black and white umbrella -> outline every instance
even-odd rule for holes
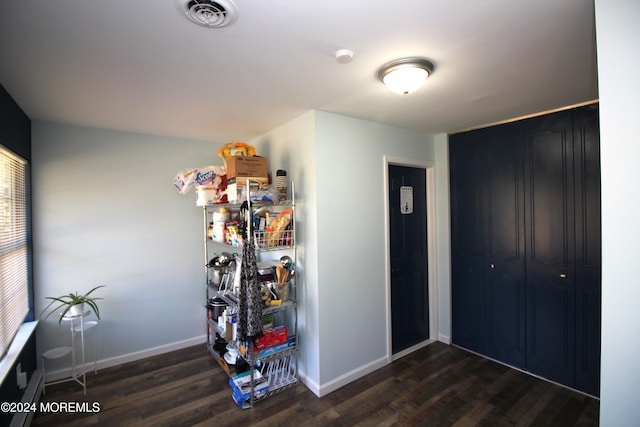
[[[262,334],[262,313],[263,303],[260,292],[260,285],[258,275],[255,248],[251,233],[247,233],[248,235],[243,239],[242,264],[240,283],[239,306],[238,334],[241,339],[245,339]]]

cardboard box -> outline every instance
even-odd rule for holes
[[[291,336],[287,338],[287,341],[280,344],[263,349],[258,351],[258,358],[262,358],[273,355],[278,352],[283,351],[296,345],[296,340],[295,336]]]
[[[288,342],[286,334],[285,336],[279,336],[261,337],[255,341],[255,350],[261,350],[281,344]]]
[[[239,188],[243,188],[246,190],[247,181],[248,179],[251,189],[268,189],[269,181],[268,177],[250,176],[246,177],[237,177],[228,179],[227,184],[227,189],[231,185],[235,185]]]
[[[267,178],[269,173],[268,166],[268,161],[266,157],[254,156],[235,156],[226,160],[226,175],[228,180],[232,178],[241,177],[254,177]]]
[[[265,329],[262,335],[258,337],[255,341],[255,350],[263,350],[267,348],[279,345],[287,342],[288,327],[283,326],[279,326],[275,328]]]
[[[290,347],[288,343],[286,342],[272,346],[259,350],[258,355],[259,358],[263,358],[272,355],[276,353],[287,349]]]
[[[229,383],[232,389],[232,396],[234,400],[240,407],[244,409],[250,407],[251,391],[251,372],[247,371],[239,374],[234,375],[230,378]],[[258,370],[254,370],[254,398],[262,398],[269,390],[269,382]]]
[[[227,198],[230,203],[242,200],[246,200],[245,193],[246,195],[246,182],[248,178],[250,182],[250,188],[251,194],[259,190],[268,188],[268,177],[239,177],[228,180],[227,187]]]

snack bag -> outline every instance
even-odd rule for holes
[[[245,156],[250,157],[256,155],[256,150],[254,147],[242,142],[232,141],[220,147],[217,154],[225,161],[232,157],[237,156]]]
[[[291,220],[292,210],[284,210],[273,219],[267,228],[265,234],[265,238],[264,240],[265,246],[269,247],[278,246],[280,238],[282,234],[289,224]]]

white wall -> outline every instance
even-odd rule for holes
[[[435,157],[432,137],[371,122],[319,111],[313,111],[251,142],[261,154],[268,155],[273,169],[284,167],[296,182],[298,209],[298,230],[302,229],[305,236],[300,238],[303,270],[299,282],[304,297],[300,304],[301,374],[306,385],[317,395],[324,395],[387,362],[385,311],[387,306],[385,285],[384,186],[384,156],[433,162]],[[449,198],[446,188],[440,195]]]
[[[194,192],[185,196],[178,194],[171,184],[177,171],[187,168],[222,163],[216,153],[220,144],[190,141],[121,132],[67,126],[33,121],[32,128],[34,273],[36,315],[43,309],[45,296],[56,296],[74,291],[86,291],[99,283],[107,286],[96,293],[104,298],[100,305],[102,317],[99,327],[98,359],[107,366],[200,342],[205,339],[202,234],[202,210],[195,206]],[[53,316],[38,326],[38,352],[67,343],[70,338],[68,329],[60,328]]]
[[[315,112],[311,111],[285,124],[250,142],[256,149],[258,154],[269,157],[270,169],[275,176],[276,169],[284,169],[295,187],[296,211],[297,262],[296,271],[299,307],[298,311],[299,353],[299,370],[302,380],[312,388],[318,381],[320,367],[317,355],[319,351],[318,304],[318,270],[317,247],[318,230],[317,221],[316,182],[317,178],[316,155]]]
[[[385,225],[384,156],[414,161],[435,162],[434,142],[430,136],[371,122],[319,111],[313,111],[252,141],[260,153],[268,157],[273,169],[284,168],[295,182],[297,203],[299,239],[299,262],[302,268],[298,278],[303,297],[300,303],[301,374],[306,385],[316,394],[322,396],[388,362],[386,320]],[[446,165],[437,167],[439,216],[439,224],[448,224],[448,170],[446,166],[447,136],[441,136],[439,161],[444,159]],[[444,327],[438,336],[449,335],[448,278],[450,268],[446,264],[444,278],[437,281],[444,289],[440,301],[446,305],[440,312]],[[438,246],[439,258],[443,263],[448,261],[448,233],[439,231],[438,242],[444,237],[443,247]]]
[[[318,246],[318,301],[320,317],[320,374],[319,383],[321,396],[387,363],[388,357],[386,319],[385,315],[387,307],[386,292],[385,225],[384,156],[406,159],[410,161],[434,161],[433,139],[429,136],[372,122],[324,112],[317,112],[316,121],[317,166]]]
[[[98,358],[104,367],[204,341],[205,328],[201,210],[195,206],[193,193],[182,197],[173,188],[170,181],[180,169],[221,163],[216,154],[220,144],[190,141],[121,132],[33,122],[34,255],[37,312],[44,306],[44,296],[85,290],[96,284],[104,284]],[[386,335],[386,293],[384,157],[436,163],[438,254],[438,277],[441,330],[438,337],[448,337],[448,185],[446,163],[446,136],[439,136],[437,147],[432,136],[320,111],[312,111],[250,142],[261,155],[268,157],[271,173],[284,168],[296,185],[299,292],[300,371],[306,385],[318,395],[326,394],[388,362]],[[68,332],[51,319],[38,328],[39,352],[69,341]]]
[[[449,164],[448,135],[444,134],[434,136],[434,153],[436,166],[435,170],[436,176],[436,217],[437,229],[436,244],[437,248],[436,257],[437,275],[438,319],[438,340],[448,344],[451,344],[451,275],[450,206],[449,183]]]
[[[597,0],[595,4],[600,106],[602,197],[602,263],[602,349],[600,422],[602,426],[640,426],[640,411],[638,395],[640,391],[640,372],[637,368],[640,351],[640,339],[637,332],[640,321],[640,288],[637,270],[637,258],[640,251],[640,199],[637,188],[640,181],[640,142],[636,126],[638,119],[640,88],[638,81],[640,42],[640,3],[636,0]]]

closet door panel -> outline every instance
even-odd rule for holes
[[[513,276],[508,273],[488,273],[487,288],[487,355],[492,358],[515,367],[525,369],[525,334],[524,330],[525,322],[524,317],[525,313],[523,301],[524,297],[523,282],[519,276]]]
[[[598,108],[594,105],[581,108],[574,112],[575,169],[576,205],[576,271],[576,389],[599,397],[601,339],[601,216],[600,154]]]
[[[543,268],[555,268],[559,271],[563,271],[569,268],[572,244],[569,220],[571,216],[570,196],[571,188],[570,176],[567,169],[572,166],[568,135],[564,131],[553,129],[534,136],[529,140],[529,168],[528,172],[529,184],[528,204],[530,238],[529,253],[529,260]]]
[[[455,344],[483,354],[486,352],[486,311],[485,307],[486,295],[484,272],[485,257],[484,252],[482,212],[483,185],[485,150],[481,144],[468,134],[453,135],[450,140],[450,172],[452,271],[452,340]]]
[[[574,298],[570,289],[552,282],[539,281],[528,281],[528,301],[527,308],[529,312],[527,327],[528,338],[527,359],[527,369],[531,372],[560,383],[571,386],[574,382],[574,354],[571,342],[574,336],[574,322],[571,308]]]
[[[575,381],[575,290],[574,259],[573,159],[572,114],[568,111],[526,120],[523,129],[526,154],[525,169],[525,221],[527,233],[527,264],[526,268],[527,294],[527,369],[534,373],[572,387]]]
[[[485,213],[486,249],[487,325],[487,353],[490,357],[519,368],[524,368],[525,344],[524,237],[523,184],[522,169],[523,163],[521,145],[520,125],[508,124],[484,130],[481,134],[488,150],[487,163],[487,188]]]

